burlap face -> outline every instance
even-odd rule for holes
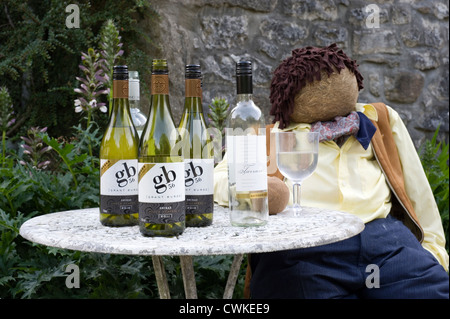
[[[291,122],[300,123],[313,123],[319,121],[328,121],[332,120],[337,116],[345,116],[355,110],[355,106],[357,102],[359,92],[356,76],[345,67],[338,73],[337,71],[329,76],[325,71],[321,71],[321,80],[307,83],[295,97],[295,106],[290,118]]]

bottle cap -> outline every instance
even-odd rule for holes
[[[127,72],[129,73],[129,78],[130,80],[134,80],[139,81],[139,72],[137,71],[131,71]]]
[[[127,65],[117,65],[113,67],[113,80],[128,80],[128,69]]]
[[[201,69],[200,65],[196,64],[187,64],[185,68],[185,78],[190,79],[200,79],[201,77]]]
[[[244,75],[252,75],[252,62],[250,61],[241,61],[236,64],[236,74],[237,76]]]

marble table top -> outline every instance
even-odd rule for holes
[[[175,255],[179,256],[196,255],[219,255],[266,252],[316,246],[332,243],[351,237],[361,232],[364,228],[364,223],[357,217],[347,213],[316,208],[304,207],[301,216],[295,217],[282,213],[269,217],[269,221],[265,226],[255,227],[235,227],[230,225],[228,209],[215,204],[213,223],[210,227],[198,228],[186,228],[182,235],[170,238],[158,237],[145,237],[141,235],[138,226],[120,227],[107,227],[100,224],[99,217],[99,208],[93,208],[52,213],[32,218],[24,223],[20,229],[21,236],[33,242],[49,246],[81,251],[133,255]]]

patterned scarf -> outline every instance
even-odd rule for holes
[[[355,137],[366,150],[369,145],[372,137],[376,130],[376,129],[372,122],[361,112],[351,112],[348,116],[344,117],[339,116],[335,117],[334,121],[318,122],[312,124],[311,129],[312,132],[319,132],[319,141],[328,141],[333,140],[340,146],[344,143],[349,136],[354,135]]]

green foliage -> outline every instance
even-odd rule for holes
[[[109,97],[110,109],[111,111],[112,95],[112,87],[113,69],[114,65],[121,63],[117,63],[124,52],[121,48],[124,45],[120,41],[119,31],[114,24],[113,20],[108,20],[103,27],[101,31],[101,37],[100,42],[101,54],[104,60],[103,66],[105,72],[107,76],[107,86],[109,89]]]
[[[419,152],[424,170],[434,195],[441,217],[446,238],[446,248],[449,252],[449,145],[444,141],[438,142],[437,138],[439,131],[439,126],[434,134],[433,138],[431,140],[427,140],[422,146]]]
[[[17,117],[15,126],[10,129],[11,134],[19,132],[26,121],[27,127],[34,126],[47,127],[53,136],[69,135],[71,126],[78,124],[79,117],[73,115],[73,102],[75,98],[75,77],[78,73],[78,65],[80,61],[80,53],[97,44],[100,39],[100,31],[106,20],[113,19],[120,28],[125,52],[129,52],[124,61],[133,61],[135,67],[142,75],[149,71],[140,68],[148,63],[148,58],[143,52],[145,47],[154,46],[148,36],[143,37],[148,31],[142,29],[141,21],[145,19],[155,19],[156,15],[147,1],[120,1],[108,0],[90,1],[86,0],[76,1],[80,14],[80,28],[67,28],[65,22],[69,14],[64,9],[74,1],[64,0],[24,1],[2,0],[0,15],[0,86],[8,86]],[[107,118],[106,114],[102,117]]]
[[[2,134],[2,157],[6,157],[6,132],[8,128],[12,123],[12,101],[10,97],[9,93],[6,87],[0,87],[0,126]]]
[[[212,100],[212,103],[208,106],[210,110],[208,114],[209,121],[211,126],[216,128],[220,131],[222,135],[224,134],[225,122],[226,119],[228,114],[229,105],[226,99],[217,97]]]
[[[40,169],[46,169],[51,164],[51,160],[46,156],[51,150],[51,146],[44,146],[44,142],[38,134],[46,132],[47,128],[31,127],[27,132],[27,136],[22,136],[21,139],[25,142],[19,146],[21,146],[23,150],[24,158],[26,157],[28,161],[26,162],[22,160],[20,163],[24,165],[29,164],[34,167]]]
[[[101,109],[105,114],[107,110],[104,103],[97,100],[104,94],[108,94],[109,90],[106,88],[108,80],[104,72],[102,60],[100,58],[100,54],[94,48],[89,48],[87,53],[82,53],[82,64],[78,66],[84,74],[85,78],[77,77],[75,78],[81,83],[79,88],[73,90],[82,96],[75,100],[75,112],[78,113],[82,111],[87,112],[87,122],[86,126],[89,126],[93,113],[97,109]]]
[[[216,163],[222,159],[225,152],[225,146],[224,144],[226,119],[228,115],[229,111],[229,104],[225,98],[221,98],[215,97],[209,107],[209,111],[207,115],[209,120],[210,131],[212,135],[212,138],[215,156],[221,152],[221,156],[218,158],[216,158]]]
[[[8,91],[6,87],[0,87],[0,125],[1,131],[6,131],[9,125],[9,123],[12,117],[12,101]]]

